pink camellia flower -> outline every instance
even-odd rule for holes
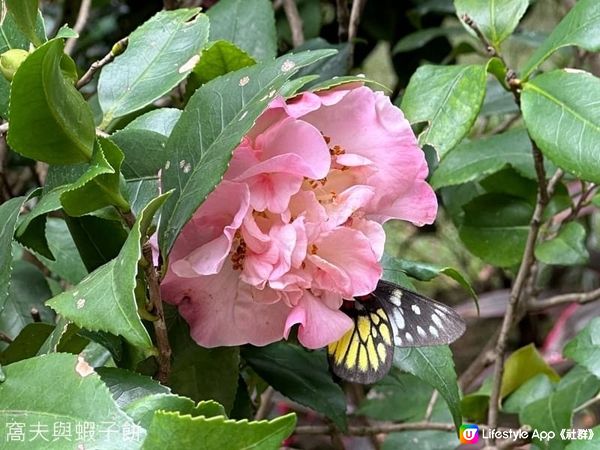
[[[351,319],[340,310],[342,301],[373,292],[382,273],[380,262],[385,240],[382,224],[389,219],[405,220],[420,225],[433,222],[437,209],[436,197],[425,180],[428,171],[424,156],[407,121],[400,110],[392,105],[389,98],[364,86],[346,85],[324,92],[304,93],[288,101],[276,98],[236,149],[224,179],[195,213],[178,238],[169,257],[170,266],[160,288],[165,301],[175,304],[190,325],[192,337],[203,347],[228,346],[244,344],[264,345],[287,337],[292,327],[299,324],[298,338],[306,348],[319,348],[339,339],[352,325]]]

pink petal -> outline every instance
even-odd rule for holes
[[[284,336],[287,338],[292,327],[296,324],[300,324],[298,332],[298,338],[303,346],[310,349],[317,349],[325,346],[340,339],[353,325],[352,319],[338,309],[331,309],[320,299],[311,294],[310,291],[305,291],[297,306],[295,306],[289,314],[285,323]]]

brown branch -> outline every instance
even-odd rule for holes
[[[589,303],[600,299],[600,288],[593,291],[582,293],[571,293],[554,296],[546,299],[528,303],[528,311],[536,312],[537,311],[542,311],[554,307],[572,303],[583,304]]]
[[[303,22],[298,10],[295,0],[283,0],[283,8],[291,30],[292,42],[294,47],[298,47],[304,43]]]
[[[499,335],[499,328],[489,340],[487,344],[472,362],[468,368],[460,375],[458,382],[459,386],[464,393],[480,374],[496,360],[496,355],[494,351],[495,343]]]
[[[73,29],[78,35],[81,34],[86,25],[88,21],[92,4],[92,0],[82,0],[76,21],[73,27]],[[73,51],[77,41],[77,38],[69,38],[65,45],[64,51],[67,55],[71,55],[72,51]]]
[[[344,433],[345,435],[362,436],[367,436],[377,434],[407,431],[433,430],[444,431],[455,431],[455,426],[450,423],[425,422],[399,423],[393,423],[364,426],[349,426],[348,431]],[[335,425],[312,425],[308,426],[298,426],[295,431],[295,434],[312,435],[324,435],[339,432]]]
[[[257,421],[261,420],[266,419],[270,410],[272,406],[272,398],[275,392],[275,391],[270,385],[261,395],[260,400],[260,404],[255,415],[255,420]]]
[[[336,0],[337,17],[338,25],[338,33],[339,41],[342,42],[346,41],[348,37],[348,32],[350,17],[350,12],[348,6],[348,0]]]
[[[503,320],[495,348],[496,359],[494,365],[493,379],[488,416],[488,427],[497,428],[501,384],[504,368],[504,356],[506,349],[508,334],[518,314],[518,306],[524,291],[530,271],[535,261],[534,251],[542,221],[542,215],[548,200],[551,196],[556,185],[559,181],[563,174],[561,170],[557,171],[546,187],[546,195],[543,197],[541,186],[545,184],[545,179],[538,180],[539,187],[536,205],[530,225],[522,261],[513,285],[511,291],[509,302]],[[495,444],[495,438],[491,438],[491,443]]]
[[[148,293],[152,310],[150,311],[156,318],[153,323],[158,351],[157,359],[158,365],[158,372],[156,376],[157,380],[163,384],[167,383],[169,378],[171,367],[171,359],[172,351],[170,346],[160,291],[159,276],[157,269],[152,263],[153,258],[151,245],[147,242],[143,244],[142,255],[146,263],[143,265],[148,288]],[[133,213],[130,211],[125,213],[121,212],[122,217],[130,229],[134,226],[136,219]]]
[[[424,418],[425,421],[430,421],[435,405],[437,402],[439,396],[439,392],[436,390],[434,390],[431,397],[426,410]]]
[[[349,21],[348,32],[348,41],[352,44],[357,35],[358,27],[360,23],[362,13],[366,4],[366,0],[354,0],[352,4]]]
[[[116,56],[120,55],[126,49],[128,42],[128,37],[125,37],[117,42],[112,48],[110,52],[102,58],[94,62],[83,76],[80,78],[76,84],[76,88],[79,89],[88,84],[93,78],[96,72],[106,65],[112,62]]]
[[[505,132],[507,130],[515,123],[520,119],[520,114],[514,114],[500,124],[490,132],[490,135],[494,135]]]

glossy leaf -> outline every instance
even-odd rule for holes
[[[486,79],[486,67],[481,65],[449,66],[437,66],[427,65],[419,67],[411,78],[400,106],[411,123],[427,122],[428,126],[418,138],[421,145],[427,144],[434,147],[441,158],[459,143],[471,128],[481,107],[485,95]]]
[[[529,229],[529,223],[534,209],[530,202],[521,198],[497,193],[487,193],[477,197],[464,206],[465,215],[459,231],[461,239],[468,249],[477,256],[491,264],[503,267],[511,266],[520,263]]]
[[[12,248],[13,237],[21,208],[25,200],[24,196],[8,200],[0,205],[0,222],[3,226],[0,229],[0,313],[2,312],[9,293],[9,287],[11,278],[13,253]]]
[[[0,384],[0,426],[4,429],[8,429],[8,423],[21,422],[28,424],[39,423],[42,430],[46,430],[47,441],[41,438],[27,442],[27,449],[58,449],[65,448],[65,439],[51,440],[55,422],[68,423],[75,437],[74,430],[78,423],[89,422],[98,425],[107,421],[113,421],[121,427],[126,426],[133,428],[137,426],[128,416],[119,409],[99,377],[84,360],[74,355],[55,353],[25,360],[3,367],[7,380]],[[95,433],[94,447],[101,449],[127,450],[140,448],[145,434],[144,429],[139,429],[139,441],[125,439],[124,433]],[[72,443],[66,443],[70,448]]]
[[[43,41],[39,36],[37,32],[38,6],[38,0],[5,0],[8,10],[14,19],[15,22],[23,34],[28,37],[31,42],[36,46],[40,45]]]
[[[134,292],[138,267],[138,262],[141,256],[141,241],[154,215],[169,194],[165,194],[153,201],[137,220],[117,258],[102,266],[85,278],[76,286],[50,300],[47,304],[62,315],[68,318],[78,325],[92,331],[101,330],[122,336],[132,344],[145,349],[149,349],[153,346],[150,338],[138,315]]]
[[[51,334],[54,330],[54,326],[46,323],[29,323],[23,328],[13,341],[8,346],[5,350],[0,353],[0,364],[6,365],[29,358],[36,356],[40,348]]]
[[[257,62],[250,55],[231,42],[223,40],[219,40],[209,44],[202,52],[200,60],[192,72],[191,80],[196,81],[198,86],[224,74],[244,68],[255,64]]]
[[[122,152],[110,139],[98,138],[90,164],[85,173],[62,193],[60,197],[61,203],[65,211],[71,216],[80,216],[95,211],[104,207],[113,205],[124,211],[129,211],[129,205],[120,192],[120,169],[124,157]]]
[[[544,154],[558,166],[574,174],[579,178],[597,183],[600,182],[600,161],[596,144],[600,138],[600,80],[587,72],[566,70],[557,70],[537,77],[524,85],[522,96],[523,116],[530,134]]]
[[[172,389],[174,393],[188,397],[195,401],[214,400],[222,404],[226,412],[230,411],[233,406],[238,385],[239,365],[239,347],[224,347],[207,349],[199,346],[192,340],[187,323],[177,316],[175,321],[169,324],[169,338],[173,353],[173,360],[168,384]]]
[[[86,276],[88,272],[79,254],[76,246],[64,220],[55,218],[49,218],[46,223],[45,234],[52,254],[56,255],[55,260],[51,261],[43,257],[39,257],[45,266],[49,268],[51,272],[68,282],[72,284],[77,284]]]
[[[463,28],[459,26],[449,27],[441,26],[443,27],[429,28],[416,31],[401,38],[395,45],[393,49],[393,53],[401,53],[413,51],[421,48],[433,40],[440,37],[452,37],[464,35],[466,34]]]
[[[333,54],[332,51],[323,50],[284,56],[272,62],[252,66],[218,78],[202,86],[192,97],[168,140],[166,149],[171,157],[162,172],[163,190],[177,189],[165,206],[163,217],[169,218],[161,222],[161,250],[167,255],[176,237],[198,207],[221,179],[231,157],[232,152],[285,82],[301,68]]]
[[[148,435],[144,443],[144,449],[151,450],[162,450],[173,447],[178,448],[199,448],[210,449],[214,448],[233,449],[245,449],[278,450],[283,440],[293,432],[296,422],[296,414],[290,414],[268,421],[253,422],[229,420],[222,416],[207,418],[203,416],[193,417],[172,412],[157,411],[148,431]]]
[[[133,402],[142,398],[158,394],[169,394],[171,390],[167,387],[162,385],[149,377],[127,370],[113,367],[102,367],[96,370],[99,376],[109,389],[113,398],[119,407],[123,408]]]
[[[107,125],[114,119],[140,109],[167,93],[187,76],[193,69],[198,59],[199,51],[208,39],[208,19],[206,15],[198,13],[199,9],[182,9],[159,12],[132,33],[126,51],[103,69],[98,82],[98,97],[104,115],[103,124]]]
[[[273,8],[271,3],[267,0],[221,0],[207,12],[210,19],[210,40],[224,40],[232,42],[258,61],[266,61],[276,56],[277,50],[277,40]]]
[[[596,377],[600,378],[600,318],[594,318],[588,323],[586,327],[577,334],[577,336],[566,345],[563,351],[565,356],[572,359],[595,375]]]
[[[491,44],[497,49],[504,40],[512,34],[529,5],[529,0],[510,0],[496,1],[492,0],[488,1],[474,0],[455,0],[455,5],[458,17],[462,19],[465,14],[469,16],[475,23],[479,29]]]
[[[265,381],[278,391],[292,400],[309,407],[325,415],[344,430],[346,426],[346,404],[343,392],[339,386],[332,381],[325,351],[308,351],[296,345],[284,342],[278,342],[262,347],[246,346],[242,348],[242,357]]]
[[[87,161],[91,159],[95,136],[95,129],[91,110],[81,95],[73,85],[73,80],[66,77],[61,69],[64,44],[60,38],[48,42],[40,47],[23,62],[17,71],[13,80],[11,93],[10,124],[8,135],[8,142],[11,148],[25,156],[52,164],[70,164]],[[32,127],[36,128],[36,132],[32,132]]]
[[[579,0],[548,37],[529,58],[520,72],[523,79],[527,79],[535,69],[553,53],[560,48],[573,45],[579,46],[589,51],[600,51],[600,3],[595,0]]]
[[[517,129],[487,138],[460,144],[446,155],[435,170],[431,179],[431,183],[434,189],[479,180],[504,168],[509,165],[516,169],[520,174],[528,178],[536,179],[530,140],[525,129]]]
[[[589,431],[593,433],[593,438],[588,440],[575,441],[566,446],[566,450],[596,450],[600,445],[600,426],[596,426]]]
[[[396,348],[394,352],[394,366],[404,371],[409,372],[437,389],[446,402],[451,412],[453,421],[457,428],[462,424],[462,417],[460,409],[460,399],[457,381],[457,377],[451,352],[449,346],[431,346],[433,347]]]
[[[571,222],[564,225],[559,232],[557,236],[550,240],[545,241],[539,244],[534,251],[537,259],[547,264],[564,265],[571,265],[584,264],[590,257],[585,245],[586,231],[582,224],[575,222]]]

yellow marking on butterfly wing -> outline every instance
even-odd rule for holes
[[[379,316],[386,321],[388,320],[387,313],[381,308],[376,311]]]
[[[369,362],[368,358],[367,351],[364,345],[360,345],[359,350],[358,367],[360,371],[365,372],[368,370],[369,366]]]
[[[387,350],[386,346],[382,343],[380,341],[377,345],[377,354],[378,354],[381,361],[385,361],[387,354]]]
[[[379,360],[377,352],[376,352],[372,337],[369,337],[365,347],[368,354],[368,357],[373,370],[377,371],[378,368],[380,364],[380,360]]]
[[[328,353],[332,355],[334,354],[339,341],[336,341],[328,345]]]
[[[373,313],[370,314],[370,315],[372,322],[376,325],[378,325],[381,319],[377,314]]]
[[[357,322],[357,326],[360,337],[363,342],[365,342],[369,336],[371,331],[371,323],[368,318],[364,316],[360,316]]]
[[[345,365],[348,369],[352,369],[356,367],[358,363],[358,357],[359,353],[360,341],[358,336],[355,332],[348,351],[346,355]]]
[[[383,322],[379,327],[379,332],[381,335],[383,340],[387,345],[391,345],[392,341],[391,340],[391,335],[389,326],[387,322]]]
[[[337,346],[335,352],[335,356],[334,356],[336,364],[340,365],[342,361],[350,343],[350,339],[355,329],[351,329],[337,342]]]

